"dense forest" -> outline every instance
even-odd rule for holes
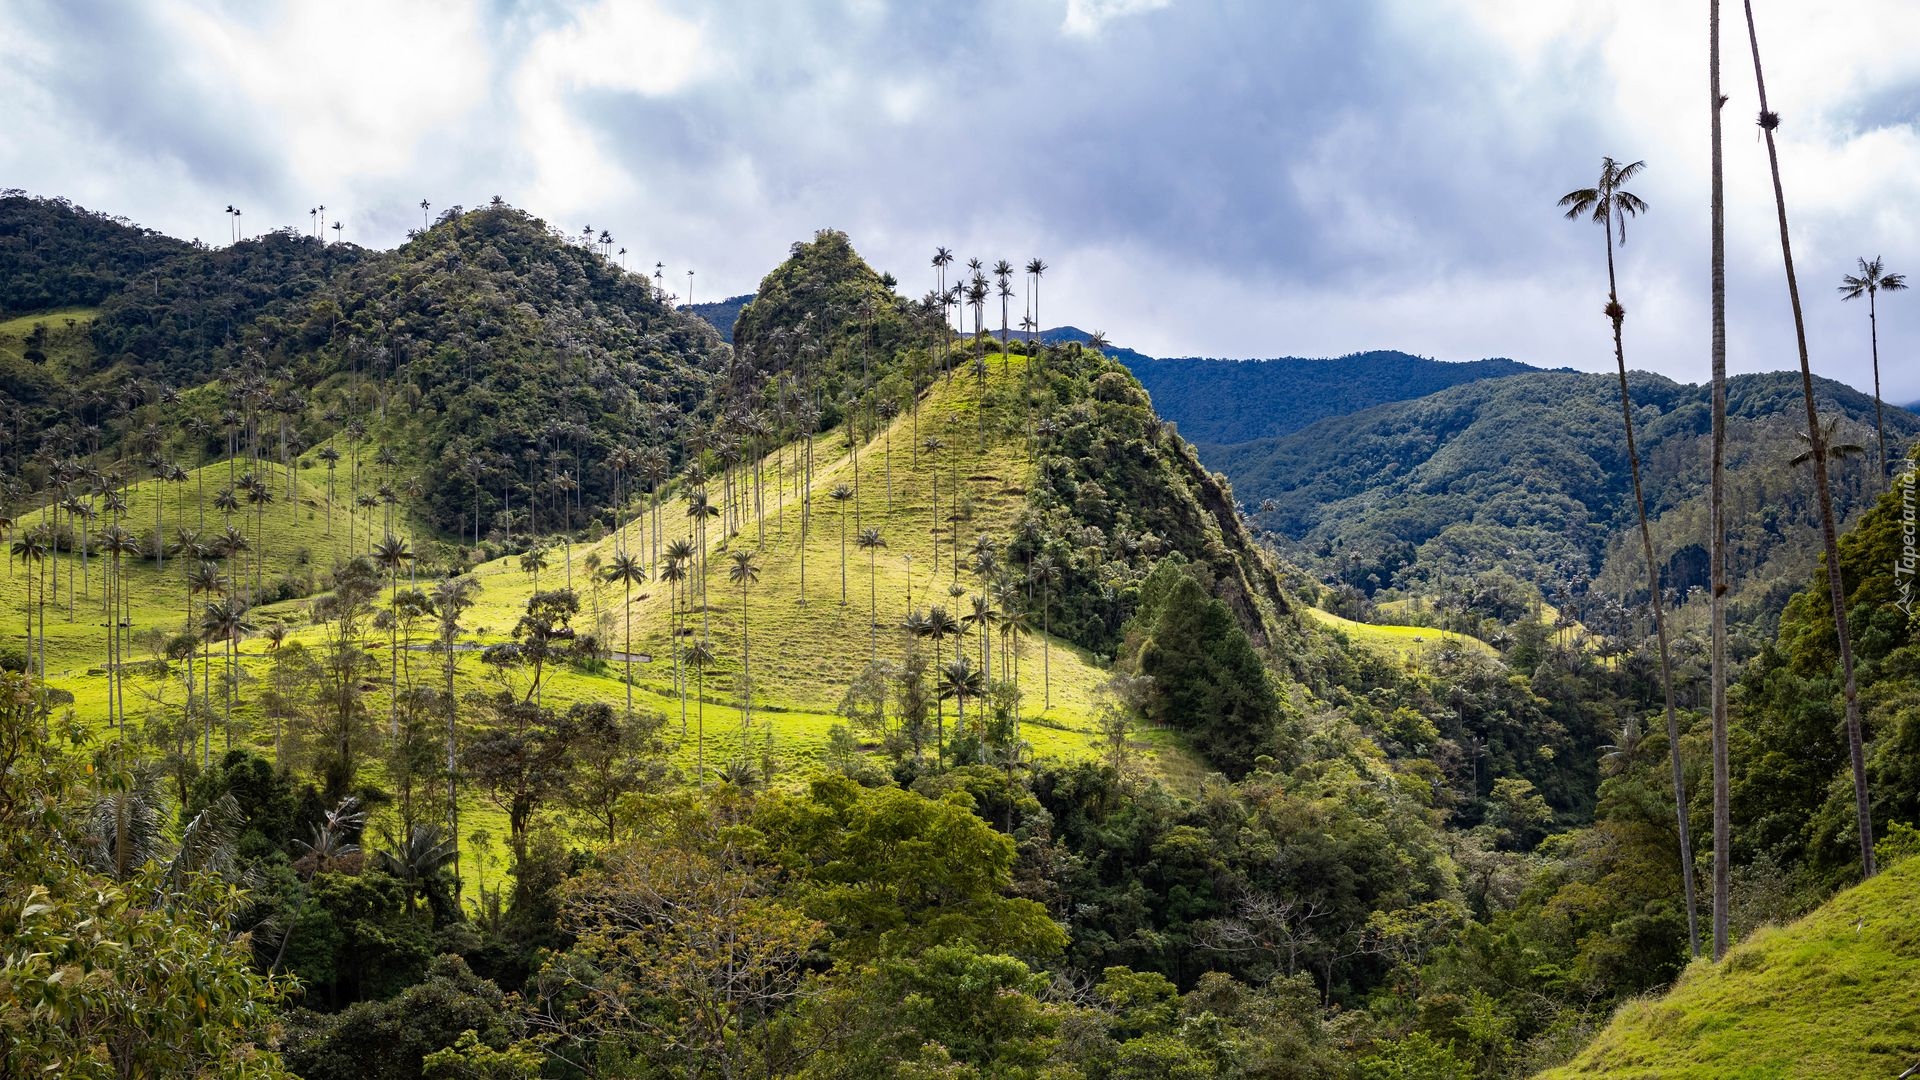
[[[1233,445],[1286,436],[1327,417],[1342,416],[1386,403],[1420,398],[1459,384],[1536,371],[1534,367],[1507,359],[1443,362],[1392,351],[1372,351],[1328,359],[1225,360],[1192,358],[1159,359],[1135,355],[1119,357],[1151,394],[1157,412],[1179,425],[1183,436],[1200,446],[1210,461],[1235,461]]]

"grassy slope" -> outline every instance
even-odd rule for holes
[[[1666,996],[1625,1004],[1607,1028],[1571,1064],[1543,1075],[1553,1078],[1798,1077],[1894,1077],[1920,1060],[1920,858],[1908,858],[1789,926],[1765,929],[1732,950],[1722,964],[1695,963]]]
[[[976,432],[977,389],[968,378],[933,388],[921,405],[917,426],[920,439],[935,434],[947,445],[937,458],[913,454],[914,418],[905,414],[858,450],[858,499],[845,502],[846,604],[841,603],[841,506],[826,496],[838,484],[856,487],[856,466],[839,429],[816,439],[812,518],[805,541],[806,604],[800,604],[802,507],[792,449],[770,456],[763,467],[763,526],[749,514],[738,536],[724,536],[719,517],[708,522],[707,604],[681,602],[690,640],[699,636],[703,615],[718,659],[706,676],[706,697],[733,708],[736,726],[741,692],[741,589],[729,581],[730,551],[751,550],[761,578],[745,594],[754,708],[799,716],[829,715],[871,656],[898,660],[903,640],[897,628],[909,609],[939,602],[955,612],[967,606],[948,595],[954,576],[951,517],[956,480],[966,488],[972,515],[959,522],[962,558],[980,533],[1002,543],[1023,504],[1028,466],[1019,440],[990,437],[983,453]],[[1025,733],[1038,753],[1069,752],[1084,744],[1096,687],[1106,676],[1085,652],[1055,640],[1043,647],[1037,634],[1019,648],[1025,715],[1043,720]],[[636,684],[661,696],[672,695],[669,586],[655,580],[635,589],[632,607],[632,651],[654,659],[633,665]],[[497,638],[512,624],[534,584],[511,557],[478,568],[484,591],[468,622]],[[622,537],[573,546],[573,583],[582,594],[585,622],[599,625],[612,647],[622,648],[628,632],[619,614],[623,590],[611,585],[589,588],[583,564],[591,552],[610,562]],[[690,534],[684,498],[675,496],[660,508],[661,544]],[[655,542],[651,515],[626,527],[623,540],[636,554],[648,555]],[[546,589],[565,583],[567,551],[554,549],[540,581]],[[854,543],[861,527],[878,527],[887,545],[872,561]],[[994,359],[989,385],[1019,376],[1020,357],[1005,376]],[[933,512],[933,481],[939,474],[939,530]],[[978,584],[963,568],[957,579],[972,592]],[[969,651],[978,665],[978,638],[969,635]],[[722,486],[716,478],[709,488],[717,504]],[[992,643],[996,670],[1001,662],[998,638]],[[777,719],[775,740],[786,737]]]
[[[1315,608],[1309,608],[1310,613],[1323,625],[1339,631],[1351,642],[1384,650],[1403,658],[1415,658],[1430,653],[1444,643],[1455,643],[1468,650],[1491,656],[1496,654],[1492,647],[1476,638],[1451,631],[1411,625],[1392,625],[1361,623]]]
[[[854,463],[838,431],[816,440],[813,519],[806,542],[808,603],[798,604],[801,508],[793,490],[792,453],[766,465],[765,538],[756,550],[762,580],[749,591],[747,615],[752,641],[754,731],[743,736],[740,725],[740,591],[727,581],[727,551],[760,536],[751,517],[742,536],[724,537],[717,518],[709,525],[709,625],[717,660],[706,676],[707,764],[727,759],[745,739],[758,752],[771,741],[778,760],[794,765],[819,757],[844,690],[867,663],[871,647],[884,659],[899,657],[909,586],[915,606],[952,601],[951,510],[957,476],[971,494],[971,516],[960,522],[963,554],[978,533],[1002,540],[1024,501],[1026,463],[1019,440],[990,437],[983,453],[975,430],[976,389],[970,379],[958,378],[929,392],[917,420],[920,437],[939,435],[948,446],[936,460],[911,454],[914,420],[906,415],[860,450],[858,503],[847,504],[847,604],[840,604],[839,507],[825,496],[837,483],[854,483]],[[263,533],[244,511],[233,519],[265,557],[264,578],[320,576],[347,548],[351,451],[344,448],[335,488],[332,535],[327,537],[326,472],[310,450],[298,470],[300,499],[289,505],[283,471],[270,469],[280,499],[266,510]],[[1019,649],[1025,736],[1039,756],[1088,753],[1094,692],[1106,675],[1083,650],[1034,635]],[[80,719],[104,725],[107,690],[101,566],[94,561],[87,586],[74,559],[61,556],[58,604],[47,607],[48,665],[52,685],[72,691]],[[668,590],[652,581],[635,589],[632,613],[633,651],[655,659],[634,665],[636,705],[668,715],[676,732],[680,713],[668,644]],[[469,643],[505,641],[534,584],[512,556],[476,568],[485,591],[466,619]],[[133,626],[177,631],[186,621],[185,565],[169,558],[163,570],[148,561],[127,569]],[[614,649],[625,644],[618,587],[591,584],[584,565],[590,552],[611,559],[616,538],[572,546],[572,580],[582,593],[583,625],[597,625]],[[165,535],[200,520],[201,480],[207,501],[227,482],[228,465],[219,462],[162,491]],[[267,664],[265,643],[256,637],[240,646],[243,684],[235,715],[240,739],[266,749],[273,739],[253,707]],[[549,703],[593,698],[624,703],[623,665],[615,661],[602,675],[566,671],[551,676]],[[870,630],[868,560],[852,543],[860,524],[880,527],[888,545],[875,561],[880,630]],[[320,630],[306,625],[304,600],[257,607],[255,623],[287,622],[294,640],[318,646]],[[0,603],[17,641],[26,605],[26,569],[12,562],[0,583]],[[184,694],[174,680],[135,677],[126,696],[137,723],[155,694],[176,707]],[[144,480],[126,488],[128,528],[151,536],[157,484]],[[676,496],[659,514],[667,539],[688,534],[684,501]],[[354,547],[361,551],[384,528],[377,511],[354,518]],[[549,589],[567,581],[567,551],[555,548],[539,585]],[[942,548],[935,571],[932,483],[939,469]],[[383,480],[368,446],[362,452],[360,491],[370,491]],[[460,682],[476,688],[485,677],[475,654],[460,659]],[[638,551],[653,546],[651,525],[627,528],[626,541]],[[437,658],[409,653],[417,679],[433,678]],[[1167,770],[1185,776],[1193,765],[1177,750],[1163,756]],[[68,620],[68,573],[82,586]],[[203,520],[210,534],[225,525],[210,505]],[[992,364],[992,382],[1019,377],[1017,356],[1009,376]],[[377,715],[385,708],[383,679],[369,708]],[[1163,732],[1142,735],[1159,748],[1174,746]],[[43,520],[39,511],[19,516],[24,529]],[[692,766],[696,747],[680,746],[682,764]],[[385,636],[373,634],[374,651],[385,658]],[[697,635],[701,616],[697,609],[685,617]],[[1042,689],[1042,667],[1050,669],[1050,696]],[[969,654],[978,662],[978,638],[968,637]],[[220,697],[221,666],[215,663],[215,696]],[[788,484],[783,510],[774,489]],[[702,710],[689,701],[690,726]],[[891,507],[887,485],[891,438]]]
[[[947,445],[937,459],[912,455],[914,419],[906,415],[860,450],[858,521],[881,529],[888,545],[875,562],[880,631],[870,634],[868,560],[855,546],[855,502],[847,505],[847,605],[840,605],[839,507],[825,493],[854,479],[854,463],[839,430],[816,439],[813,520],[807,534],[807,605],[799,605],[800,512],[791,450],[766,464],[765,539],[756,549],[762,580],[748,592],[754,708],[750,733],[740,725],[740,590],[727,581],[727,550],[758,539],[751,516],[741,536],[724,537],[717,518],[709,522],[709,627],[717,660],[705,678],[705,706],[689,695],[685,740],[669,656],[667,589],[654,581],[634,589],[632,651],[655,659],[634,665],[635,706],[665,715],[675,759],[689,773],[698,759],[710,770],[745,749],[758,761],[768,749],[781,771],[802,771],[822,757],[840,698],[876,646],[882,659],[899,657],[909,585],[917,608],[933,601],[964,609],[950,597],[952,497],[957,477],[971,495],[971,515],[960,522],[962,554],[981,532],[1002,541],[1023,504],[1027,465],[1019,440],[990,437],[983,452],[977,437],[974,382],[959,377],[928,392],[917,419],[919,436],[938,435]],[[327,533],[326,471],[311,450],[298,464],[298,501],[288,503],[284,471],[269,468],[278,500],[266,509],[263,532],[245,510],[233,519],[265,559],[263,578],[322,576],[335,558],[347,556],[352,450],[341,443],[330,538]],[[1035,635],[1019,648],[1025,737],[1038,757],[1092,754],[1092,714],[1096,688],[1106,675],[1083,650]],[[74,694],[76,715],[104,735],[108,689],[101,567],[96,558],[84,582],[77,559],[58,558],[61,583],[46,618],[49,683]],[[163,499],[164,535],[200,521],[203,480],[206,533],[225,527],[210,500],[229,480],[225,462],[193,471],[184,485],[129,484],[127,528],[151,536],[156,493]],[[506,641],[534,583],[515,556],[477,567],[484,592],[465,620],[469,644]],[[134,561],[126,570],[134,630],[156,626],[174,634],[186,623],[185,564],[169,557],[164,566]],[[590,552],[611,559],[616,538],[572,546],[572,581],[582,594],[582,626],[598,626],[613,649],[624,646],[620,589],[591,585],[584,565]],[[234,741],[271,753],[274,732],[256,708],[270,658],[257,636],[240,645],[241,692],[234,709]],[[550,705],[595,699],[624,704],[623,664],[616,661],[598,675],[569,670],[550,672],[542,698]],[[125,696],[136,734],[162,703],[176,712],[184,697],[177,663],[168,675],[130,677]],[[1202,771],[1171,733],[1145,730],[1139,737],[1155,769],[1178,781]],[[14,641],[23,639],[27,570],[11,560],[0,580],[0,607]],[[305,599],[256,607],[255,623],[286,622],[294,640],[319,648],[321,629],[307,625]],[[481,827],[504,837],[504,817],[475,794],[463,800],[463,834]],[[353,550],[363,551],[385,528],[379,512],[355,512]],[[674,496],[659,511],[666,539],[688,535],[684,501]],[[460,656],[458,680],[464,690],[487,686],[492,676],[471,652]],[[567,581],[567,551],[556,546],[539,585],[551,589]],[[360,492],[370,492],[385,479],[368,444],[361,451]],[[408,652],[414,681],[437,681],[438,657]],[[629,524],[625,540],[638,552],[653,544],[650,522]],[[939,469],[941,548],[935,572],[934,468]],[[370,714],[386,711],[386,679],[378,678],[368,696]],[[993,361],[990,387],[1019,376],[1019,357],[1008,376]],[[212,690],[220,706],[224,660],[215,655]],[[376,631],[368,642],[385,666],[386,637]],[[45,511],[19,514],[19,528],[37,526]],[[68,572],[81,587],[68,618]],[[1050,708],[1042,684],[1043,665],[1050,670]],[[684,617],[696,635],[700,616],[697,608]],[[969,655],[978,663],[978,638],[968,636]],[[774,485],[788,483],[783,510]],[[891,437],[891,506],[887,495]],[[135,646],[130,659],[151,658]]]

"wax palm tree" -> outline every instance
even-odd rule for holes
[[[942,606],[934,605],[928,609],[925,621],[925,636],[932,641],[935,661],[941,658],[944,640],[949,637],[958,637],[961,631],[959,621]],[[936,698],[937,747],[944,748],[944,727],[943,704],[944,698]]]
[[[1731,854],[1730,779],[1727,685],[1729,673],[1726,624],[1727,558],[1725,511],[1725,451],[1727,422],[1725,214],[1722,111],[1727,99],[1722,92],[1720,62],[1720,0],[1709,0],[1710,210],[1711,425],[1710,506],[1710,687],[1713,861],[1712,866],[1712,936],[1715,961],[1724,956],[1728,943]],[[1682,879],[1689,917],[1691,956],[1698,958],[1700,950],[1690,851],[1680,851]],[[1684,773],[1678,756],[1669,756],[1675,794],[1682,790]]]
[[[540,571],[549,566],[545,547],[533,546],[519,556],[518,563],[521,570],[530,576],[534,593],[538,591],[538,579]]]
[[[229,592],[240,592],[245,580],[235,576],[234,560],[252,550],[248,538],[238,528],[228,525],[214,540],[213,545],[216,552],[224,561],[224,574]]]
[[[1865,454],[1865,447],[1859,444],[1834,442],[1840,417],[1836,416],[1827,420],[1821,442],[1824,448],[1824,455],[1829,462],[1842,462],[1849,458]],[[1789,467],[1797,467],[1815,459],[1814,442],[1804,430],[1795,435],[1808,448],[1789,460]]]
[[[102,533],[102,553],[108,557],[107,591],[110,597],[109,642],[109,727],[119,727],[124,735],[125,714],[124,697],[124,649],[121,643],[125,636],[121,611],[123,607],[131,609],[126,599],[123,559],[138,556],[142,551],[140,542],[132,533],[116,523]]]
[[[929,470],[932,495],[932,511],[933,561],[932,572],[937,576],[939,565],[940,544],[939,539],[941,527],[939,513],[938,488],[939,471],[938,466],[938,454],[944,447],[944,443],[938,436],[927,436],[923,443],[923,447],[931,462]]]
[[[659,577],[670,584],[669,638],[671,643],[670,652],[674,665],[674,682],[680,693],[682,720],[682,737],[686,735],[686,698],[684,677],[679,666],[680,602],[684,595],[692,552],[691,543],[683,539],[675,539],[666,547],[666,557],[659,571]]]
[[[341,454],[331,445],[323,447],[317,455],[325,465],[327,473],[326,535],[330,537],[332,533],[332,523],[335,487],[335,473]]]
[[[948,341],[945,308],[947,293],[945,278],[946,267],[952,263],[954,257],[947,247],[937,247],[932,262],[936,276],[935,290],[939,294],[942,318],[942,368],[946,368],[948,363],[947,358]]]
[[[700,639],[684,647],[681,654],[682,663],[693,672],[697,681],[696,700],[696,781],[704,787],[704,671],[715,661],[715,654],[710,643]],[[684,688],[682,692],[683,714],[685,706]]]
[[[743,721],[743,733],[750,728],[750,704],[752,691],[749,660],[748,587],[759,580],[760,569],[753,563],[753,552],[741,550],[732,553],[730,557],[733,564],[729,571],[729,579],[740,586],[741,594],[742,653],[743,657],[741,698]]]
[[[879,550],[887,546],[880,530],[876,527],[868,527],[861,531],[856,541],[857,546],[868,553],[870,558],[870,662],[877,660],[877,633],[878,629],[877,610],[877,555]]]
[[[399,657],[397,645],[398,601],[397,575],[400,568],[411,562],[414,556],[405,540],[388,534],[374,549],[373,557],[374,563],[389,574],[390,602],[395,605],[395,617],[389,621],[390,679],[390,735],[398,735],[398,689]]]
[[[840,529],[840,572],[842,591],[841,604],[845,605],[847,600],[846,555],[846,529],[847,505],[854,497],[854,491],[846,484],[842,483],[835,486],[829,493],[829,497],[837,504]]]
[[[412,912],[419,897],[426,894],[430,884],[451,866],[457,875],[457,842],[454,836],[433,824],[416,824],[398,841],[385,850],[376,853],[375,860],[380,870],[399,881],[406,887],[406,908]]]
[[[1050,588],[1060,578],[1059,568],[1052,558],[1043,552],[1034,556],[1028,567],[1029,580],[1040,587],[1041,605],[1043,653],[1043,709],[1050,709]]]
[[[1678,840],[1687,891],[1691,893],[1692,851],[1683,771],[1679,768],[1680,736],[1671,667],[1671,654],[1664,613],[1664,602],[1646,509],[1623,346],[1624,307],[1619,303],[1614,258],[1615,236],[1624,245],[1628,219],[1648,210],[1646,202],[1624,187],[1646,167],[1642,160],[1624,164],[1605,156],[1595,186],[1568,192],[1558,203],[1569,220],[1589,219],[1603,229],[1610,296],[1604,309],[1611,326],[1626,443],[1649,596],[1657,641],[1671,762],[1678,785],[1675,790],[1675,808]],[[1697,927],[1697,913],[1690,904],[1688,921]]]
[[[224,746],[228,751],[232,749],[232,710],[239,686],[236,662],[236,646],[243,637],[254,629],[246,604],[235,598],[224,598],[207,604],[201,616],[201,634],[206,641],[221,640],[225,646],[227,691],[224,697]]]
[[[1856,805],[1857,830],[1864,878],[1876,874],[1870,795],[1864,756],[1863,735],[1841,564],[1837,544],[1837,525],[1827,468],[1812,469],[1820,511],[1825,562],[1842,671],[1846,730]],[[1797,285],[1776,138],[1780,117],[1769,109],[1751,2],[1747,0],[1745,7],[1760,111],[1758,120],[1767,148],[1790,305],[1794,321],[1808,431],[1814,461],[1825,461],[1824,432],[1816,404],[1803,311]]]
[[[963,656],[941,666],[938,683],[938,695],[941,700],[953,699],[956,703],[956,735],[965,733],[965,704],[968,699],[980,697],[984,692],[984,682],[981,672],[973,668],[968,658]]]
[[[1859,275],[1844,275],[1839,291],[1843,300],[1853,300],[1865,296],[1869,302],[1870,337],[1873,366],[1876,426],[1879,461],[1879,476],[1883,487],[1888,474],[1886,446],[1877,347],[1877,293],[1894,292],[1908,288],[1903,274],[1886,272],[1881,256],[1870,261],[1862,257],[1857,259]]]
[[[29,573],[27,589],[29,644],[29,673],[34,673],[33,654],[33,612],[37,610],[39,617],[38,652],[38,667],[35,682],[38,697],[43,706],[45,701],[45,608],[47,600],[43,571],[53,546],[51,529],[44,525],[21,531],[13,537],[10,548],[12,558],[21,561]],[[35,594],[36,582],[40,585],[36,607]],[[46,712],[43,707],[43,728]]]
[[[456,669],[456,646],[464,613],[473,605],[481,588],[479,581],[471,575],[445,578],[434,587],[431,600],[438,623],[438,645],[442,654],[446,716],[445,762],[447,777],[448,834],[453,844],[452,857],[455,897],[460,893],[457,742],[457,709],[454,685]]]
[[[419,206],[422,211],[423,217],[423,231],[428,228],[428,212],[430,208],[430,201],[424,198],[420,201]]]
[[[604,572],[605,581],[622,583],[624,592],[623,619],[625,626],[625,666],[627,714],[630,722],[633,714],[632,652],[631,645],[631,590],[634,583],[644,583],[647,579],[645,568],[638,558],[630,554],[616,554]]]
[[[986,594],[974,594],[970,599],[970,608],[961,618],[962,625],[971,629],[979,636],[981,653],[980,671],[984,674],[990,674],[992,669],[989,645],[993,628],[997,625],[1000,613]]]
[[[1031,278],[1033,302],[1033,328],[1037,332],[1043,328],[1040,318],[1040,287],[1042,276],[1049,267],[1039,257],[1030,260],[1025,267],[1025,272]]]
[[[695,551],[699,564],[695,577],[700,599],[702,618],[702,637],[707,636],[708,621],[706,585],[707,575],[707,550],[706,525],[708,520],[719,515],[719,509],[710,502],[707,492],[703,483],[698,489],[689,494],[686,514],[694,525],[696,530]]]

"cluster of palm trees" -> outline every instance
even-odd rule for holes
[[[998,260],[991,269],[994,281],[989,284],[986,265],[978,258],[971,258],[965,263],[966,272],[949,285],[947,270],[957,260],[949,248],[937,247],[931,262],[935,277],[935,288],[923,301],[924,306],[940,309],[944,322],[956,336],[965,336],[965,311],[970,308],[973,313],[973,337],[983,337],[983,315],[990,296],[998,296],[1001,307],[1001,325],[998,337],[1004,345],[1009,339],[1009,304],[1014,292],[1011,282],[1016,267],[1005,259]],[[1041,279],[1049,266],[1036,256],[1025,265],[1025,310],[1018,328],[1027,335],[1028,351],[1031,355],[1033,335],[1042,329],[1039,319],[1039,296]]]
[[[1721,110],[1727,102],[1720,83],[1720,0],[1710,0],[1708,78],[1710,117],[1712,463],[1710,477],[1710,587],[1713,865],[1712,948],[1716,960],[1727,950],[1731,848],[1725,604],[1728,590],[1725,503],[1725,453],[1727,418],[1724,161]],[[1828,464],[1863,448],[1835,442],[1833,421],[1823,425],[1817,407],[1803,312],[1795,272],[1775,134],[1781,118],[1769,108],[1751,1],[1744,4],[1759,103],[1758,124],[1766,143],[1802,382],[1807,450],[1794,463],[1812,462],[1845,704],[1845,722],[1863,877],[1875,874],[1873,833],[1859,709]],[[1601,226],[1605,237],[1609,293],[1604,311],[1611,323],[1626,441],[1663,687],[1681,872],[1692,952],[1700,955],[1690,824],[1659,568],[1652,543],[1642,485],[1622,337],[1625,313],[1616,284],[1614,241],[1625,242],[1627,221],[1646,209],[1646,203],[1624,187],[1645,167],[1644,162],[1622,163],[1606,157],[1596,184],[1567,193],[1559,203],[1570,219],[1587,218]],[[1844,276],[1839,288],[1843,301],[1867,297],[1873,357],[1880,479],[1886,483],[1887,462],[1877,347],[1877,298],[1907,287],[1903,275],[1887,271],[1880,257],[1858,259],[1858,273]]]

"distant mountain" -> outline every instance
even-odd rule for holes
[[[1103,352],[1127,367],[1150,393],[1156,411],[1206,454],[1214,446],[1284,435],[1326,417],[1347,414],[1387,402],[1408,400],[1463,383],[1542,370],[1507,358],[1447,363],[1387,349],[1326,359],[1282,358],[1264,359],[1158,358],[1110,343]],[[1037,336],[1045,343],[1088,342],[1092,334],[1069,324],[1040,331]]]
[[[1626,537],[1634,517],[1614,376],[1570,372],[1539,372],[1457,386],[1422,398],[1326,419],[1287,436],[1215,448],[1213,457],[1259,524],[1286,540],[1313,570],[1365,590],[1405,581],[1428,585],[1497,566],[1551,590],[1557,583],[1594,578],[1616,595],[1645,589]],[[1735,376],[1730,383],[1729,468],[1733,572],[1762,608],[1772,611],[1806,580],[1817,545],[1817,517],[1805,468],[1788,467],[1805,428],[1797,374]],[[1695,539],[1703,537],[1710,423],[1708,388],[1634,372],[1632,383],[1649,510],[1656,517],[1655,544],[1669,559],[1667,585],[1683,589],[1704,584],[1708,561]],[[1868,452],[1834,466],[1836,505],[1844,518],[1855,514],[1872,495],[1873,399],[1837,382],[1817,381],[1823,415],[1839,417],[1839,436]],[[1888,411],[1889,456],[1920,437],[1920,416]]]
[[[1115,354],[1147,388],[1160,415],[1176,423],[1185,437],[1204,447],[1283,435],[1330,416],[1345,415],[1388,402],[1410,400],[1459,384],[1543,370],[1505,358],[1447,363],[1391,350],[1360,353],[1329,359],[1288,358],[1249,360],[1198,358],[1163,359]]]
[[[749,293],[714,302],[685,305],[680,310],[706,320],[715,328],[726,341],[732,342],[732,331],[742,309],[754,299],[755,294]]]

